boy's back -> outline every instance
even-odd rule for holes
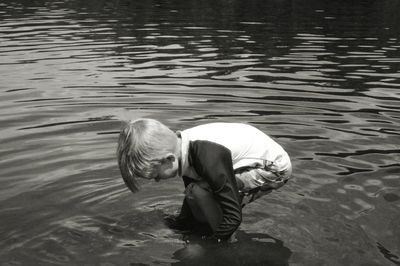
[[[226,147],[231,151],[233,163],[233,168],[236,169],[244,166],[248,166],[255,163],[261,163],[262,160],[275,161],[280,156],[286,153],[281,146],[268,136],[256,128],[250,125],[238,123],[211,123],[198,126],[182,131],[181,133],[183,140],[191,141],[200,140],[205,140],[217,143]]]

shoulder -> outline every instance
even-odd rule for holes
[[[189,145],[189,161],[192,166],[195,170],[197,174],[206,180],[210,185],[213,191],[218,191],[225,185],[227,181],[229,176],[233,176],[233,167],[230,150],[222,145],[210,141],[200,140],[195,141],[191,141]]]
[[[203,140],[196,140],[194,141],[190,141],[189,146],[189,148],[190,154],[195,156],[196,157],[209,160],[212,159],[224,157],[228,156],[230,159],[231,155],[231,151],[226,147],[220,144],[211,141]]]

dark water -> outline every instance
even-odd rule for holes
[[[105,1],[31,1],[18,0],[0,2],[0,265],[224,265],[400,265],[400,16],[400,0],[367,1],[290,0],[152,1],[115,0]],[[280,142],[292,157],[295,179],[281,189],[246,207],[236,243],[218,245],[193,238],[186,244],[184,236],[167,228],[161,221],[162,214],[175,211],[182,201],[182,185],[180,180],[156,183],[144,183],[141,193],[131,194],[122,183],[115,159],[116,141],[121,119],[134,119],[141,117],[152,117],[160,120],[175,130],[215,121],[246,122],[257,126]]]

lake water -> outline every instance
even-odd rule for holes
[[[0,265],[343,265],[400,265],[400,16],[400,1],[256,0],[186,1],[80,0],[48,1],[13,0],[0,2]],[[290,154],[294,168],[294,179],[280,189],[247,206],[235,244],[215,244],[172,231],[163,224],[161,217],[178,209],[182,200],[183,185],[180,180],[156,183],[142,181],[142,191],[131,194],[122,182],[115,158],[116,143],[121,119],[157,118],[175,130],[218,121],[251,123],[275,138]]]

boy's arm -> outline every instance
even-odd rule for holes
[[[239,195],[233,169],[230,150],[223,146],[209,141],[193,141],[190,146],[190,154],[189,159],[191,164],[199,175],[207,181],[215,195],[221,207],[223,214],[222,220],[215,233],[215,237],[222,239],[228,239],[240,225],[242,217]]]

